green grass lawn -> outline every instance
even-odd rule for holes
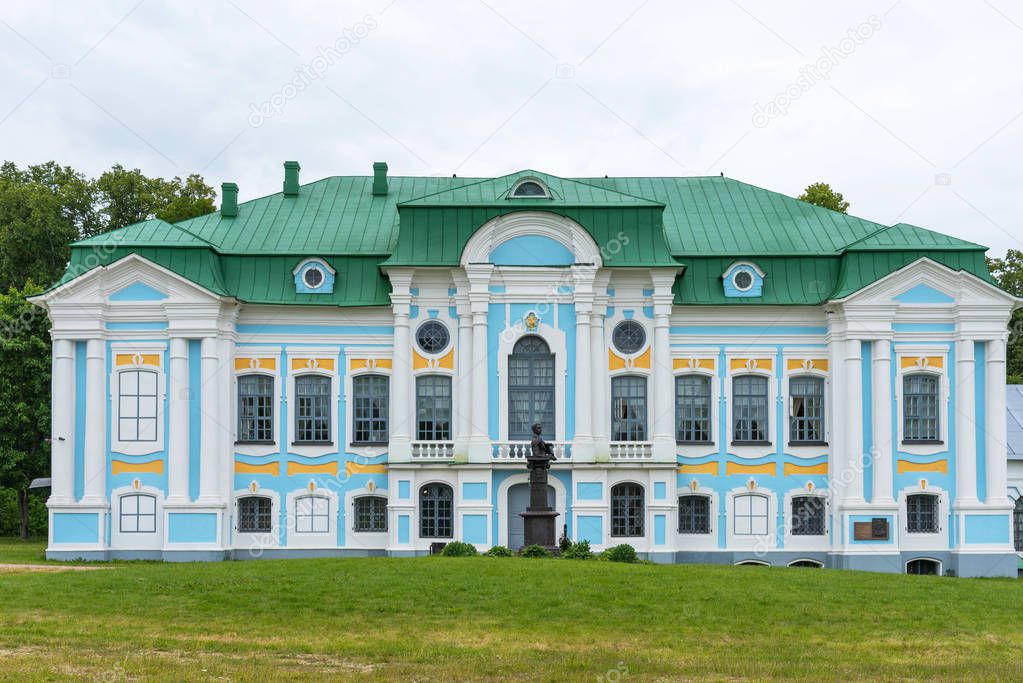
[[[625,565],[608,562],[481,558],[298,560],[197,564],[119,563],[104,571],[0,572],[0,677],[5,679],[178,680],[291,678],[296,679],[532,680],[641,681],[699,677],[753,679],[813,676],[826,679],[1023,679],[1023,584],[1013,580],[978,580],[872,574],[842,571],[748,567]],[[38,561],[43,551],[41,543],[2,542],[0,562]]]

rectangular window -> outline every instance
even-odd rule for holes
[[[120,533],[154,533],[156,529],[156,500],[154,496],[142,494],[131,494],[120,497]]]
[[[451,377],[443,376],[420,376],[416,380],[417,439],[423,441],[445,441],[451,439],[452,387]]]
[[[269,533],[272,528],[272,502],[270,498],[262,496],[249,496],[238,500],[238,531],[244,533]]]
[[[296,499],[296,533],[329,533],[329,500],[321,496],[304,496]]]
[[[686,534],[710,534],[710,500],[707,496],[699,495],[688,495],[678,498],[679,510],[679,533]]]
[[[907,508],[907,533],[939,533],[938,514],[938,497],[933,495],[911,495],[906,498]]]
[[[238,441],[252,443],[274,443],[273,425],[273,400],[274,378],[266,375],[243,375],[238,378]]]
[[[791,504],[792,511],[791,530],[791,535],[825,535],[825,499],[817,496],[800,496],[792,499]]]
[[[708,377],[696,375],[676,377],[676,442],[681,443],[711,443],[711,381]]]
[[[295,378],[296,409],[295,426],[295,443],[331,443],[331,378],[319,375],[300,375]]]
[[[768,442],[768,381],[765,377],[745,375],[733,378],[733,441],[739,443],[747,443],[760,444]]]
[[[355,532],[387,532],[387,499],[379,496],[363,496],[355,499],[354,505],[355,509]]]
[[[904,442],[934,443],[940,441],[938,409],[939,378],[933,375],[913,374],[904,377],[903,384],[903,438]]]
[[[646,427],[647,405],[647,382],[646,377],[626,376],[612,378],[612,428],[611,441],[645,441],[647,432]]]
[[[353,408],[354,412],[353,423],[353,443],[358,444],[381,445],[387,443],[389,436],[388,426],[389,396],[389,378],[381,375],[363,375],[353,378]]]
[[[735,535],[756,535],[763,536],[768,533],[768,500],[765,496],[752,494],[736,495],[734,501],[733,519]]]
[[[119,406],[118,417],[118,439],[123,442],[155,442],[157,438],[158,377],[156,371],[140,370],[131,370],[119,372],[118,385]]]
[[[819,444],[824,444],[824,379],[817,377],[792,377],[790,381],[790,442],[794,443]]]

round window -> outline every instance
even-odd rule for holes
[[[324,274],[322,269],[316,266],[308,267],[303,274],[303,280],[306,285],[311,288],[317,288],[324,282]]]
[[[416,335],[416,341],[421,350],[429,354],[435,354],[444,350],[448,345],[450,340],[450,336],[446,326],[438,321],[434,320],[430,320],[422,324],[418,329]]]
[[[624,320],[617,325],[614,329],[612,339],[614,346],[620,353],[628,355],[636,353],[642,349],[646,342],[646,335],[644,327],[639,323],[633,320]]]
[[[753,275],[747,270],[743,269],[734,273],[732,280],[735,287],[740,291],[746,291],[752,288],[753,284]]]

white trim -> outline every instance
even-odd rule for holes
[[[737,487],[725,492],[726,548],[739,551],[746,551],[765,552],[776,547],[777,529],[777,496],[774,491],[761,487],[751,478],[752,486]],[[767,535],[751,534],[735,534],[734,500],[738,497],[744,495],[758,495],[767,498]]]
[[[344,531],[345,543],[344,547],[351,548],[363,548],[372,549],[389,547],[389,535],[392,531],[392,516],[390,512],[392,502],[387,488],[373,488],[363,487],[345,492],[344,503],[345,507],[341,514],[345,525]],[[379,497],[384,499],[387,504],[385,508],[385,520],[386,530],[381,532],[371,531],[355,531],[355,520],[354,505],[357,498],[364,497]],[[393,529],[395,538],[397,534],[397,529]],[[410,527],[410,541],[412,531]],[[413,488],[410,495],[414,492]]]
[[[311,257],[303,260],[294,268],[292,272],[293,276],[298,274],[304,266],[311,264],[315,264],[320,266],[332,275],[336,275],[336,271],[325,261],[321,258],[317,257]],[[310,286],[307,283],[306,286]]]
[[[895,522],[894,536],[893,541],[898,549],[904,551],[943,551],[949,549],[949,528],[950,510],[949,495],[947,491],[928,483],[926,487],[922,487],[918,485],[904,488],[898,492],[898,516]],[[907,496],[920,494],[938,496],[938,511],[937,515],[938,533],[908,533]],[[926,481],[926,475],[920,478]]]
[[[232,404],[233,421],[230,428],[235,440],[232,445],[236,454],[260,457],[286,451],[281,445],[280,433],[281,375],[281,356],[279,348],[237,347],[234,359],[254,359],[270,357],[274,359],[276,370],[257,368],[234,369],[231,378],[229,398]],[[268,376],[273,379],[272,398],[272,418],[273,444],[242,443],[238,441],[238,381],[240,376],[259,375]]]
[[[254,480],[247,488],[234,490],[231,501],[230,514],[232,522],[232,547],[237,550],[244,550],[258,557],[266,549],[280,548],[280,495],[276,490],[262,488]],[[239,499],[247,497],[266,497],[271,499],[271,531],[266,533],[239,532]]]
[[[576,222],[556,214],[540,211],[519,211],[494,218],[475,231],[464,247],[459,264],[464,267],[470,264],[489,262],[491,252],[499,245],[515,237],[529,235],[547,237],[560,243],[573,253],[576,263],[589,264],[601,267],[602,261],[599,248],[587,231]]]
[[[565,440],[565,418],[568,410],[574,410],[574,406],[567,406],[566,399],[567,356],[567,336],[557,325],[556,312],[552,312],[554,325],[541,321],[535,331],[530,331],[513,321],[499,333],[498,360],[498,397],[499,441],[508,441],[508,360],[517,342],[525,336],[538,336],[547,344],[555,359],[554,380],[554,401],[555,435],[543,435],[548,440]]]
[[[721,522],[720,515],[720,498],[717,492],[712,488],[704,486],[698,486],[694,489],[687,485],[683,488],[678,486],[672,504],[675,511],[675,524],[672,532],[675,540],[675,548],[681,550],[716,550],[718,546],[718,536]],[[709,499],[708,519],[709,525],[709,532],[705,534],[679,532],[679,499],[688,496],[699,496]]]
[[[167,382],[164,356],[168,345],[164,342],[139,342],[137,343],[112,343],[110,349],[110,363],[111,371],[108,377],[109,389],[107,396],[110,409],[110,418],[107,426],[110,438],[111,455],[147,455],[165,451],[165,411]],[[156,376],[156,439],[152,441],[141,441],[121,440],[119,427],[120,409],[120,377],[124,372],[143,371],[153,372]],[[157,365],[148,365],[143,362],[124,366],[117,366],[117,355],[129,355],[139,356],[156,354],[159,359]]]
[[[338,535],[339,495],[329,487],[323,488],[315,485],[315,479],[306,487],[288,492],[286,496],[286,522],[287,526],[286,547],[293,548],[338,548]],[[301,532],[297,530],[298,525],[297,512],[297,500],[306,497],[316,497],[328,500],[328,508],[327,515],[328,527],[326,532]]]
[[[804,487],[787,490],[784,495],[784,550],[805,550],[810,551],[814,550],[827,551],[831,546],[831,525],[832,519],[831,492],[827,489],[821,489],[815,488],[811,491]],[[792,506],[793,499],[803,497],[817,498],[823,501],[824,531],[819,535],[792,535],[792,525],[793,521]],[[793,475],[790,479],[796,479],[799,475]]]
[[[110,547],[116,549],[126,549],[157,550],[163,548],[166,530],[166,521],[163,503],[164,499],[163,490],[150,486],[140,486],[136,489],[133,485],[114,488],[110,494],[111,509],[110,528]],[[155,498],[155,532],[121,532],[121,509],[122,499],[129,495],[147,495]]]
[[[506,199],[533,200],[542,198],[545,199],[553,199],[554,196],[549,187],[545,182],[538,178],[533,176],[525,176],[516,181],[512,188],[508,192],[505,197]],[[527,183],[532,183],[537,185],[546,193],[542,196],[534,195],[516,195],[518,188]]]

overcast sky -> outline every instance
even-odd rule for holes
[[[55,3],[36,0],[0,4],[0,156],[24,165],[53,159],[95,175],[117,162],[162,177],[201,172],[212,186],[235,180],[243,200],[281,190],[283,160],[300,160],[304,182],[330,175],[369,174],[373,160],[388,161],[392,175],[495,176],[529,167],[559,175],[725,175],[794,196],[817,179],[829,182],[851,202],[851,213],[885,224],[913,223],[989,245],[995,255],[1023,247],[1023,219],[1019,208],[1023,131],[1023,7],[1008,0],[925,1],[795,2],[632,0],[583,3],[471,0],[447,3],[389,0],[361,3],[252,2],[240,0],[165,3],[159,0]]]

